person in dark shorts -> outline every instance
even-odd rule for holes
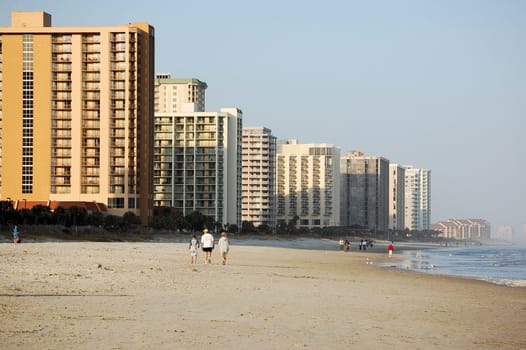
[[[203,231],[203,235],[201,237],[201,247],[203,251],[205,254],[205,264],[211,264],[211,254],[214,248],[215,244],[213,235],[209,233],[208,229],[205,228]]]

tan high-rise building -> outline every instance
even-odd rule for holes
[[[152,185],[154,46],[154,28],[146,23],[132,23],[108,27],[51,27],[51,15],[44,12],[13,12],[11,27],[0,27],[0,102],[1,158],[1,198],[31,202],[94,202],[106,204],[111,214],[120,215],[130,211],[140,215],[142,223],[147,223],[152,214]]]
[[[261,225],[265,225],[273,229],[276,224],[275,195],[275,170],[276,148],[276,137],[272,133],[270,129],[262,127],[243,127],[243,134],[242,175],[242,220],[250,222],[256,227]]]
[[[277,217],[278,226],[294,223],[300,228],[320,228],[340,225],[340,179],[339,175],[340,159],[340,149],[332,144],[300,144],[295,140],[279,141],[277,145],[276,176],[276,195]]]
[[[169,73],[156,74],[155,85],[155,102],[154,107],[155,113],[201,112],[205,112],[205,92],[207,88],[206,83],[194,78],[185,78],[173,79]]]

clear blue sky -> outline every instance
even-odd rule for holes
[[[296,138],[303,143],[332,143],[340,147],[344,153],[352,149],[361,149],[368,155],[384,156],[394,163],[432,169],[432,222],[451,218],[483,218],[492,222],[494,232],[499,225],[513,225],[518,232],[526,219],[526,0],[361,1],[194,1],[122,0],[118,1],[0,0],[0,26],[10,26],[10,11],[44,11],[52,13],[54,26],[113,25],[138,21],[150,22],[156,29],[156,72],[171,72],[173,77],[197,78],[208,83],[207,110],[214,111],[222,107],[236,106],[244,111],[244,126],[265,126],[271,128],[278,138]]]

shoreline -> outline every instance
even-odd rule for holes
[[[402,252],[402,258],[397,268],[412,272],[434,275],[457,277],[487,282],[493,284],[516,288],[526,288],[525,262],[526,254],[526,247],[519,245],[485,245],[483,246],[457,246],[443,247],[425,252],[410,250]]]
[[[409,260],[413,251],[433,249],[453,249],[473,246],[466,244],[456,244],[444,245],[436,242],[402,241],[395,242],[395,251],[391,259],[382,260],[387,254],[387,248],[389,241],[380,240],[374,241],[374,245],[365,251],[357,249],[357,236],[351,242],[351,249],[347,252],[341,251],[338,244],[339,239],[332,237],[316,237],[300,236],[296,237],[284,236],[237,235],[229,238],[231,246],[250,247],[263,247],[308,250],[315,250],[328,252],[333,251],[345,254],[365,254],[362,258],[364,263],[387,269],[394,269],[406,272],[421,274],[427,274],[481,281],[493,284],[516,288],[525,288],[524,284],[505,283],[485,278],[465,276],[445,273],[437,273],[404,267],[400,264]],[[24,239],[22,244],[33,243],[106,243],[110,244],[117,243],[130,243],[185,244],[190,240],[192,234],[178,234],[153,234],[148,239],[126,240],[127,236],[121,236],[122,240],[106,241],[75,239],[63,239],[51,236],[39,235]],[[7,236],[0,233],[0,246],[4,243],[11,243]],[[373,255],[378,254],[380,258]]]

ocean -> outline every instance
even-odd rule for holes
[[[401,242],[395,242],[395,254],[402,256],[402,260],[394,265],[392,263],[380,264],[382,266],[433,274],[456,276],[487,281],[493,283],[516,287],[526,287],[526,246],[498,245],[478,245],[442,247],[435,243]],[[282,240],[231,240],[232,244],[243,245],[268,246],[301,249],[332,250],[337,249],[337,241],[328,239],[308,239]],[[387,242],[377,242],[374,248],[367,251],[380,252],[387,252]],[[357,251],[357,242],[351,242],[351,253]]]
[[[409,250],[400,252],[404,257],[401,262],[397,264],[397,268],[427,273],[462,277],[487,281],[493,283],[516,287],[526,287],[526,246],[487,245],[470,246],[417,250]]]

